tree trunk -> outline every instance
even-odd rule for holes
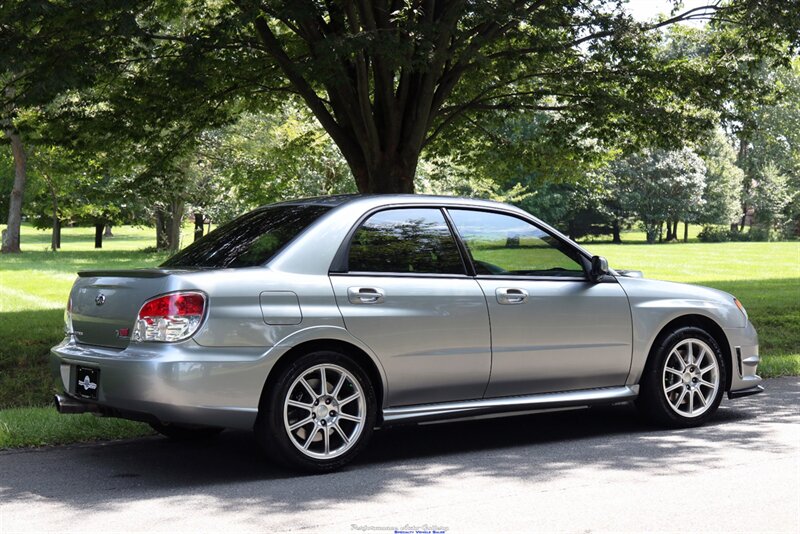
[[[20,135],[16,130],[9,128],[5,133],[10,141],[14,162],[15,174],[13,186],[10,198],[7,228],[2,244],[2,253],[20,253],[20,234],[23,198],[26,181],[26,156]]]
[[[60,247],[60,221],[58,215],[58,201],[57,192],[54,184],[48,173],[42,173],[42,176],[46,182],[50,190],[53,205],[52,222],[51,248],[55,253]]]
[[[156,241],[158,250],[177,251],[180,247],[180,236],[184,205],[183,200],[172,200],[168,205],[168,209],[160,208],[156,209]]]
[[[114,236],[112,232],[112,225],[108,223],[105,227],[104,233],[104,237],[109,238],[113,238]]]
[[[612,242],[615,244],[621,244],[622,242],[620,232],[620,226],[619,219],[614,219],[612,227],[612,231],[613,237]]]
[[[170,203],[170,214],[168,228],[168,237],[169,241],[168,246],[170,251],[174,252],[180,249],[181,228],[184,210],[184,202],[181,200],[175,200]]]
[[[677,241],[678,239],[677,234],[679,221],[676,219],[677,220],[673,221],[673,225],[672,234],[673,240]]]
[[[51,241],[51,247],[54,252],[61,248],[61,223],[60,219],[56,216],[54,216],[53,221],[53,229]]]
[[[359,192],[366,194],[411,194],[415,193],[414,180],[419,155],[418,153],[410,157],[404,157],[399,154],[384,155],[372,165],[366,164],[355,164],[348,162],[355,178]]]
[[[684,236],[683,240],[685,244],[686,243],[688,242],[688,237],[689,223],[686,221],[684,221]]]
[[[659,243],[663,242],[663,228],[664,224],[663,221],[659,223],[658,232],[658,241]]]
[[[167,220],[166,212],[161,208],[157,208],[155,212],[156,236],[156,249],[160,251],[168,249],[168,235],[166,218]]]
[[[103,236],[103,232],[105,225],[102,223],[95,223],[95,243],[94,248],[98,249],[102,249]]]
[[[204,231],[204,217],[202,213],[194,213],[194,242],[203,237]]]

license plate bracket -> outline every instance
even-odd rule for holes
[[[95,368],[76,366],[75,392],[78,397],[89,399],[97,399],[97,395],[99,387],[99,382],[100,370]]]

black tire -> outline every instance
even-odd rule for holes
[[[213,438],[220,434],[225,428],[212,427],[192,426],[168,423],[149,423],[152,429],[164,436],[176,441],[183,441],[204,440]]]
[[[688,428],[702,425],[714,415],[722,399],[726,386],[727,372],[725,359],[717,341],[703,329],[696,327],[680,327],[658,339],[652,349],[640,383],[641,390],[636,405],[647,419],[659,425],[674,428]],[[697,354],[692,357],[703,357],[699,366],[686,365],[684,377],[678,377],[675,368],[677,360],[672,350],[677,350],[682,359],[690,346],[694,353],[701,347],[703,355]],[[688,402],[700,402],[701,396],[706,401],[698,411],[698,415],[689,415]],[[691,378],[696,373],[700,373],[703,366],[708,367],[712,362],[707,358],[713,358],[717,366],[715,370],[707,372],[698,378]],[[701,385],[706,381],[717,384],[715,389]],[[704,355],[708,352],[704,347],[710,348],[710,354]],[[665,370],[668,365],[672,371]],[[668,385],[669,379],[674,381]],[[695,389],[701,392],[696,394]]]
[[[335,351],[316,351],[300,357],[278,371],[275,381],[270,381],[263,395],[255,428],[256,439],[269,457],[294,469],[309,472],[326,472],[338,469],[353,460],[367,445],[372,435],[376,417],[376,399],[373,386],[363,368],[350,356]],[[292,400],[313,405],[317,401],[322,408],[321,400],[330,396],[335,387],[331,382],[344,376],[334,368],[343,369],[350,377],[344,379],[338,396],[333,399],[335,404],[340,410],[339,419],[330,417],[332,411],[318,419],[314,411],[321,408],[293,408],[286,404],[291,388]],[[298,392],[300,377],[309,377],[306,381],[318,396],[316,401],[308,392],[308,397],[303,396],[302,391],[309,391],[304,387]],[[324,393],[320,388],[321,380],[313,378],[321,376],[316,368],[325,365],[327,387]],[[313,421],[291,433],[287,426],[309,418],[314,417]],[[319,458],[309,456],[309,454],[327,454],[327,444],[317,444],[321,440],[327,440],[331,447],[331,457]],[[359,392],[360,387],[360,398],[350,402],[353,407],[343,404],[339,407],[338,402]],[[345,415],[357,416],[364,422],[354,423],[343,419]],[[306,440],[311,444],[307,453],[300,450],[300,442]],[[346,434],[356,436],[349,443],[340,438]],[[337,440],[341,454],[332,449]],[[320,427],[324,418],[329,421],[327,427]],[[344,412],[354,410],[358,412],[352,415]],[[349,394],[344,394],[344,387],[348,388]],[[352,380],[358,381],[357,387]]]

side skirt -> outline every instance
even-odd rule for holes
[[[514,414],[516,412],[534,413],[540,411],[550,411],[561,408],[586,407],[593,405],[623,403],[634,399],[638,396],[639,385],[602,388],[553,393],[451,402],[397,407],[383,409],[383,426],[467,418],[490,415]]]

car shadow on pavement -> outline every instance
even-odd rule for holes
[[[297,512],[327,504],[377,498],[385,494],[394,498],[415,487],[434,484],[447,477],[483,475],[492,480],[523,477],[534,482],[547,482],[572,469],[608,469],[638,472],[648,476],[713,468],[723,462],[727,448],[781,453],[792,446],[784,440],[774,439],[784,427],[798,424],[800,395],[797,378],[774,379],[765,394],[731,402],[726,400],[713,420],[702,428],[679,430],[656,429],[641,422],[632,406],[623,406],[414,427],[399,427],[376,432],[370,446],[354,464],[332,474],[299,476],[265,460],[250,433],[229,431],[212,440],[201,442],[175,442],[158,437],[127,441],[0,453],[0,503],[38,498],[53,499],[68,507],[113,508],[133,499],[201,496],[211,498],[209,506],[227,510],[255,506],[266,511]]]

